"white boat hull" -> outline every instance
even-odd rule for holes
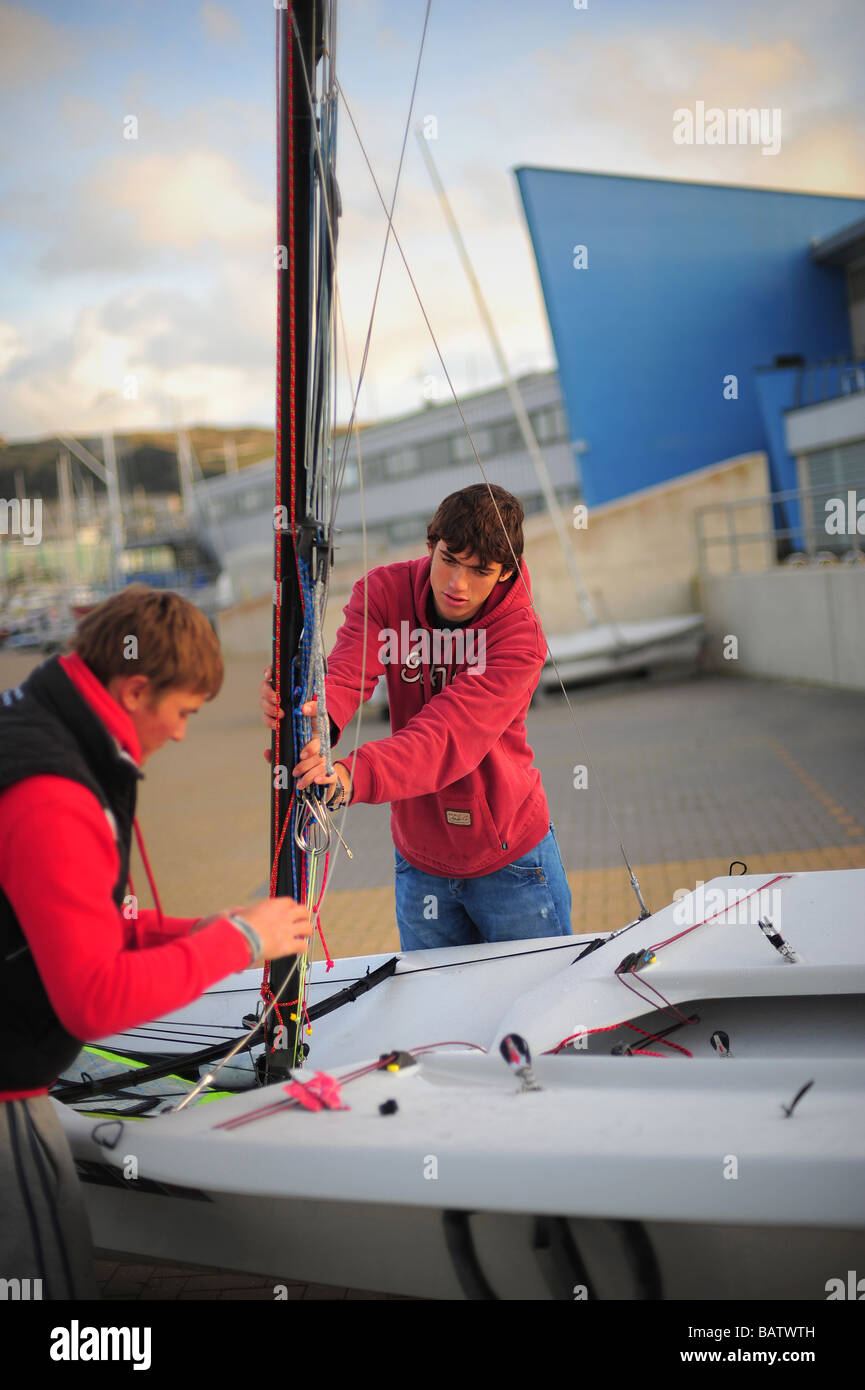
[[[275,1086],[145,1122],[109,1122],[100,1135],[116,1142],[110,1151],[92,1141],[93,1122],[76,1115],[69,1135],[90,1179],[86,1187],[95,1243],[103,1248],[294,1278],[425,1297],[564,1298],[584,1283],[589,1297],[825,1298],[825,1283],[865,1263],[865,1063],[787,1061],[666,1063],[655,1058],[547,1058],[535,1065],[542,1091],[523,1093],[498,1057],[446,1053],[394,1075],[380,1070],[344,1086],[345,1111],[317,1114],[291,1107],[228,1130],[223,1122],[251,1115],[283,1091]],[[807,1079],[814,1083],[789,1118],[783,1110]],[[383,1116],[378,1106],[395,1098],[398,1112]],[[123,1179],[130,1157],[135,1159],[137,1179]]]
[[[357,1060],[372,1059],[364,1074],[344,1081],[344,1110],[317,1114],[295,1107],[260,1116],[261,1107],[286,1098],[276,1085],[153,1118],[105,1122],[58,1107],[84,1175],[95,1241],[102,1248],[130,1253],[423,1297],[561,1298],[583,1283],[592,1297],[825,1299],[825,1283],[865,1264],[865,870],[719,878],[694,895],[587,946],[578,938],[411,953],[382,984],[316,1022],[304,1079],[319,1069],[347,1078]],[[182,1036],[188,1049],[235,1033],[259,997],[256,989],[217,990],[147,1034],[151,1045]],[[497,1046],[508,1032],[527,1038],[542,1090],[521,1093]],[[387,957],[314,968],[312,1000],[326,998]],[[375,1067],[381,1053],[431,1047],[396,1074]],[[756,920],[769,917],[797,958],[793,964],[767,939]],[[620,972],[628,956],[641,959],[636,973]],[[123,1176],[130,1156],[137,1177]]]
[[[540,684],[544,688],[558,688],[560,679],[566,684],[615,677],[639,670],[698,665],[704,642],[704,619],[700,613],[665,618],[615,624],[605,623],[575,633],[549,637],[549,656],[542,671]]]

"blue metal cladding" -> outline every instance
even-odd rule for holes
[[[587,504],[597,505],[740,454],[769,447],[754,374],[778,355],[798,353],[807,361],[852,353],[844,272],[812,261],[810,243],[856,221],[865,210],[862,199],[521,167],[516,172],[552,332],[572,438],[587,441],[579,467]],[[738,399],[724,399],[724,378],[737,376]],[[575,269],[575,247],[586,246],[587,269]],[[779,486],[796,485],[778,459]]]

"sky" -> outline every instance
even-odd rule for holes
[[[84,434],[198,424],[273,426],[274,416],[275,296],[274,0],[63,0],[0,1],[0,434],[9,441],[65,432]],[[527,165],[859,196],[865,194],[865,3],[855,0],[585,0],[433,0],[412,121],[436,133],[430,144],[515,374],[556,365],[513,169]],[[338,0],[337,72],[387,200],[393,191],[427,0]],[[459,394],[499,382],[498,369],[413,134],[409,141],[393,220]],[[364,421],[408,412],[447,394],[438,360],[397,253],[388,251],[358,415]],[[339,281],[351,373],[358,374],[387,224],[349,122],[341,112],[337,165],[343,208],[339,238]],[[673,111],[704,106],[780,109],[782,137],[778,153],[765,156],[759,146],[676,144]],[[349,413],[348,373],[340,363],[339,416]],[[138,121],[135,141],[123,136],[130,115]]]

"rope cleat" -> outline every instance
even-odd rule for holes
[[[525,1040],[519,1034],[508,1034],[500,1044],[500,1051],[505,1061],[520,1080],[522,1092],[543,1090],[533,1074],[530,1050]]]
[[[381,1054],[378,1064],[378,1069],[392,1073],[397,1073],[417,1065],[416,1059],[408,1051],[395,1051],[388,1053]]]

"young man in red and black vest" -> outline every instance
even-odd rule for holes
[[[341,758],[327,776],[317,737],[305,746],[293,771],[299,790],[314,782],[335,784],[330,804],[391,802],[396,864],[396,910],[402,950],[571,934],[571,897],[541,780],[526,735],[525,718],[546,657],[546,641],[531,602],[528,570],[523,559],[523,508],[518,499],[500,487],[479,484],[449,495],[440,505],[428,528],[428,556],[375,568],[355,585],[328,666],[324,692],[334,743],[362,701],[369,699],[381,674],[386,676],[392,735]],[[269,728],[281,717],[267,671],[260,691],[262,711]]]
[[[19,687],[0,695],[0,1234],[0,1278],[40,1280],[43,1299],[95,1298],[89,1229],[71,1153],[47,1092],[87,1041],[105,1037],[179,1009],[231,973],[302,950],[311,932],[307,911],[288,898],[273,899],[196,919],[168,917],[156,910],[128,910],[129,859],[141,765],[166,742],[183,740],[188,719],[222,687],[223,665],[216,636],[203,613],[178,595],[134,584],[97,607],[79,623],[70,655],[54,657],[40,665]]]

